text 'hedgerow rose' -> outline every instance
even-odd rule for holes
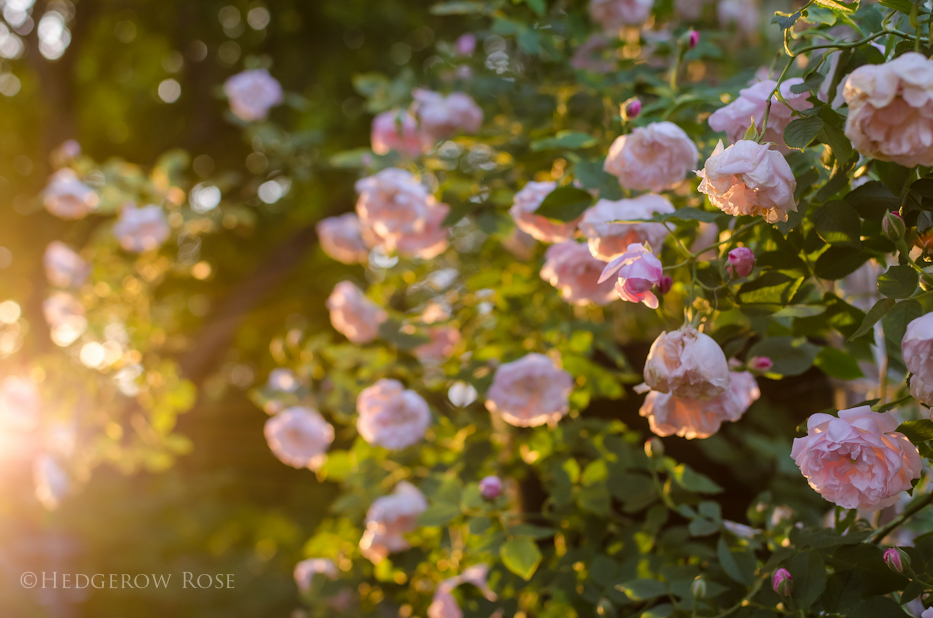
[[[898,501],[901,492],[910,488],[912,479],[919,478],[921,471],[921,459],[917,448],[903,434],[895,432],[899,422],[889,413],[875,413],[866,405],[839,412],[839,418],[823,413],[813,414],[807,421],[808,436],[794,439],[791,455],[812,488],[821,494],[826,500],[844,508],[874,510],[892,505]]]
[[[644,22],[651,14],[654,0],[590,0],[589,13],[592,20],[602,26],[605,31],[610,32],[617,31],[627,25],[638,25]]]
[[[398,450],[412,445],[422,440],[431,422],[431,414],[427,403],[419,394],[412,390],[406,390],[399,381],[392,379],[381,379],[361,392],[357,400],[357,410],[358,414],[357,427],[360,436],[370,444],[378,445],[391,450]]]
[[[43,264],[48,282],[58,287],[79,287],[83,284],[90,272],[90,266],[74,251],[60,241],[53,241],[47,247],[43,257]]]
[[[592,256],[586,244],[571,240],[550,246],[545,253],[546,261],[540,273],[541,277],[560,291],[563,299],[572,304],[583,305],[591,303],[598,305],[605,305],[611,302],[614,296],[612,282],[597,283],[605,264]]]
[[[635,243],[629,246],[627,251],[605,266],[598,280],[601,283],[612,278],[616,279],[614,288],[622,300],[638,303],[642,303],[653,309],[658,307],[658,297],[653,293],[652,288],[660,283],[663,273],[662,263],[643,245]]]
[[[369,250],[363,239],[358,215],[354,213],[346,213],[339,216],[325,218],[316,224],[316,232],[323,251],[331,258],[346,264],[352,264],[365,262],[369,254]]]
[[[680,329],[669,333],[663,332],[651,346],[644,370],[645,383],[653,390],[674,395],[681,398],[707,400],[723,394],[730,385],[730,372],[725,355],[717,343],[710,337],[689,326],[685,326]]]
[[[264,432],[270,448],[278,459],[289,466],[316,470],[326,461],[326,453],[334,439],[334,427],[326,422],[317,410],[301,407],[291,407],[268,419],[265,425]]]
[[[403,535],[416,530],[418,517],[427,509],[427,502],[422,492],[406,481],[401,481],[395,488],[394,493],[376,499],[369,508],[366,518],[366,528],[360,542],[361,554],[375,564],[379,563],[390,554],[408,549],[410,545]]]
[[[139,208],[129,203],[121,211],[119,218],[113,228],[113,232],[123,249],[130,252],[139,253],[159,248],[169,237],[171,230],[162,208],[156,205],[149,205]]]
[[[231,110],[234,115],[247,122],[262,120],[266,118],[270,109],[283,101],[283,93],[280,83],[264,69],[255,69],[241,72],[227,79],[224,85],[224,92],[229,100]]]
[[[492,412],[499,414],[508,424],[521,427],[531,427],[556,422],[569,411],[569,396],[573,389],[573,377],[567,372],[557,367],[551,359],[543,354],[531,353],[518,360],[503,364],[496,369],[492,385],[486,394],[486,408]]]
[[[696,174],[703,179],[698,188],[700,192],[707,194],[711,204],[730,215],[760,215],[769,223],[788,221],[788,211],[797,211],[795,196],[796,181],[791,168],[780,152],[769,149],[767,145],[747,140],[741,140],[725,149],[720,141],[703,169]]]
[[[777,85],[777,81],[766,79],[740,91],[738,99],[719,109],[710,116],[708,122],[713,131],[725,131],[730,142],[735,143],[741,141],[754,120],[755,127],[761,127],[767,107],[769,97]],[[812,104],[807,100],[809,92],[794,94],[790,88],[803,82],[802,78],[792,78],[781,83],[780,94],[791,107],[778,100],[777,96],[771,97],[771,107],[768,117],[768,122],[764,137],[764,141],[773,143],[780,151],[786,154],[790,150],[785,144],[783,136],[785,128],[794,119],[793,110],[802,111],[812,108]]]
[[[628,189],[638,191],[648,190],[657,192],[672,188],[684,180],[689,172],[696,168],[699,154],[695,144],[681,128],[671,122],[663,121],[636,128],[628,135],[618,136],[611,146],[604,165],[605,171],[618,177],[622,186]]]
[[[645,194],[634,198],[615,201],[601,199],[593,206],[585,211],[579,223],[579,229],[586,236],[589,248],[593,256],[605,262],[609,262],[623,254],[632,243],[646,243],[655,254],[660,254],[661,246],[669,233],[664,224],[651,222],[641,223],[613,223],[618,221],[650,220],[655,213],[666,214],[675,212],[674,206],[664,197],[654,194]]]
[[[514,197],[514,203],[510,210],[511,215],[520,229],[541,242],[552,243],[562,242],[572,238],[577,224],[577,220],[562,223],[534,214],[548,194],[556,189],[556,183],[551,181],[545,182],[529,181]]]
[[[906,167],[933,165],[933,62],[920,53],[909,52],[881,65],[867,64],[859,67],[846,78],[842,94],[849,108],[844,132],[856,150],[867,157],[885,161],[892,161]]]
[[[933,404],[933,313],[928,313],[911,321],[908,325],[901,345],[902,357],[909,371],[912,375],[909,383],[911,395],[923,403],[929,405]]]
[[[85,217],[98,205],[99,197],[95,191],[80,181],[74,171],[65,167],[52,175],[42,194],[44,206],[50,213],[63,219],[79,219]]]
[[[384,322],[388,317],[385,311],[365,296],[359,288],[351,282],[344,281],[337,284],[327,300],[326,305],[329,310],[331,323],[335,330],[347,337],[352,342],[358,344],[369,343],[378,337],[380,324]]]

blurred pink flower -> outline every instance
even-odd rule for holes
[[[334,439],[334,427],[326,422],[317,410],[303,407],[291,407],[268,419],[265,425],[264,433],[271,450],[280,461],[294,468],[316,470],[326,461],[326,453]]]
[[[589,7],[589,13],[592,20],[601,26],[607,32],[615,32],[628,25],[640,25],[649,18],[655,0],[590,0]]]
[[[74,251],[65,244],[59,241],[52,241],[46,248],[43,258],[43,264],[48,282],[57,287],[80,287],[87,278],[90,272],[90,266]]]
[[[227,79],[223,88],[225,93],[229,100],[231,110],[234,115],[247,122],[257,121],[265,119],[270,109],[283,101],[283,92],[280,83],[264,69],[255,69],[241,72]]]
[[[561,369],[548,357],[542,354],[530,353],[518,360],[500,365],[495,372],[493,382],[486,395],[486,408],[491,412],[499,414],[508,424],[521,427],[531,427],[558,422],[569,410],[569,396],[573,389],[573,377],[567,372]]]
[[[381,379],[360,393],[357,400],[357,428],[360,435],[368,444],[381,446],[391,450],[399,450],[420,442],[431,423],[431,415],[427,402],[415,391],[406,389],[399,381],[392,379]]]
[[[725,355],[717,343],[710,337],[689,326],[685,326],[680,329],[669,333],[664,331],[652,345],[645,364],[644,373],[645,382],[651,389],[686,399],[708,400],[723,394],[730,386],[730,372]]]
[[[406,157],[415,158],[422,154],[423,150],[421,137],[415,117],[408,111],[395,109],[378,114],[373,120],[371,132],[371,148],[376,154],[384,155],[393,150]]]
[[[652,292],[652,288],[659,284],[663,275],[663,265],[643,244],[634,243],[628,246],[627,251],[605,266],[598,280],[600,282],[606,281],[612,278],[616,279],[614,287],[621,299],[629,302],[642,303],[653,309],[658,307],[658,300],[656,295]]]
[[[479,489],[482,497],[487,500],[495,500],[501,495],[503,488],[503,484],[501,480],[498,476],[486,476],[479,483]]]
[[[923,403],[933,406],[933,313],[928,313],[911,321],[907,326],[901,345],[902,357],[906,365],[908,372],[912,374],[909,385],[911,395]]]
[[[665,214],[672,213],[676,210],[665,197],[648,193],[634,198],[615,201],[601,199],[593,206],[585,211],[579,223],[579,229],[587,239],[591,254],[598,259],[608,263],[626,252],[631,244],[647,243],[653,252],[659,254],[664,241],[669,233],[666,227],[661,223],[615,223],[615,221],[636,220],[650,220],[655,213]]]
[[[301,561],[297,564],[294,570],[294,579],[300,591],[305,592],[309,591],[315,575],[320,574],[331,580],[336,580],[339,574],[336,566],[332,560],[324,558],[312,558]]]
[[[360,542],[361,554],[376,565],[390,554],[409,549],[410,545],[403,535],[416,530],[418,517],[427,509],[427,502],[422,492],[405,480],[397,484],[393,494],[377,498],[370,507],[366,517],[366,528]]]
[[[450,358],[461,339],[460,331],[451,326],[441,326],[428,329],[428,335],[432,341],[416,347],[413,351],[414,355],[423,363],[440,363]]]
[[[577,224],[577,220],[569,222],[556,222],[542,216],[534,214],[546,197],[556,189],[556,183],[552,181],[544,182],[529,181],[514,197],[514,203],[510,210],[511,215],[520,229],[541,242],[551,243],[562,242],[572,238]]]
[[[752,122],[760,130],[767,107],[769,97],[777,84],[774,80],[766,79],[741,90],[737,99],[713,113],[708,120],[709,126],[715,131],[725,131],[730,142],[737,143],[743,139]],[[786,127],[794,118],[793,111],[803,111],[814,107],[808,100],[809,92],[796,94],[791,91],[792,86],[804,83],[801,78],[791,78],[781,83],[780,92],[783,98],[791,107],[787,106],[775,96],[771,97],[771,108],[768,118],[768,125],[763,140],[771,143],[782,153],[786,154],[791,151],[785,144],[783,135]]]
[[[748,247],[739,247],[731,250],[728,254],[726,269],[732,276],[739,278],[747,277],[753,270],[755,266],[756,260],[754,253]]]
[[[365,296],[359,288],[349,281],[344,281],[337,284],[328,299],[326,305],[330,312],[330,320],[335,330],[347,337],[352,342],[358,344],[366,344],[377,338],[379,334],[379,325],[387,320],[388,316],[385,311]]]
[[[613,298],[613,282],[598,283],[600,274],[605,264],[592,256],[586,244],[570,240],[549,246],[545,254],[546,261],[540,273],[541,277],[559,290],[563,299],[570,303],[578,305],[594,304],[599,305],[609,304]]]
[[[760,11],[759,0],[719,0],[717,6],[717,11],[718,19],[722,28],[727,28],[732,24],[736,24],[739,30],[751,34],[757,32],[761,18]]]
[[[459,132],[474,133],[481,128],[483,120],[483,111],[468,94],[460,92],[454,92],[446,96],[440,93],[423,89],[417,89],[412,93],[415,100],[415,113],[420,122],[423,145],[426,150],[432,148],[437,141],[450,137]]]
[[[609,41],[602,34],[592,34],[587,40],[575,50],[571,60],[571,65],[574,69],[591,71],[592,72],[602,74],[608,73],[614,70],[616,63],[614,60],[610,60],[604,59],[604,53],[610,49]]]
[[[475,35],[471,33],[466,33],[457,38],[456,44],[456,53],[461,56],[470,56],[474,53],[477,41]]]
[[[50,213],[63,219],[80,219],[91,213],[99,203],[99,196],[94,190],[80,181],[74,171],[64,167],[53,174],[42,194],[44,206]]]
[[[129,203],[121,211],[119,218],[113,228],[113,232],[123,249],[130,252],[139,253],[146,251],[158,249],[168,238],[171,231],[167,220],[160,206],[154,205],[149,205],[139,208]]]
[[[27,377],[9,375],[0,382],[0,427],[7,428],[18,431],[29,431],[39,424],[42,407],[42,403],[38,389],[34,381]]]
[[[364,263],[367,259],[370,252],[362,238],[360,221],[358,215],[354,213],[346,213],[339,216],[325,218],[316,224],[316,232],[323,251],[331,258],[346,264]]]
[[[684,131],[674,123],[663,121],[636,128],[630,134],[619,136],[611,146],[604,164],[604,171],[617,176],[622,186],[630,190],[641,191],[648,190],[657,192],[672,188],[684,180],[689,172],[696,169],[699,153],[694,143]]]

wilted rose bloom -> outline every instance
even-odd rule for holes
[[[518,360],[500,365],[495,373],[492,385],[486,394],[486,408],[490,411],[498,414],[509,424],[521,427],[532,427],[557,422],[569,411],[569,396],[573,389],[573,377],[567,372],[557,367],[551,359],[543,354],[531,353]]]
[[[416,487],[403,480],[396,487],[393,494],[377,498],[370,507],[366,519],[366,528],[360,543],[361,553],[376,565],[392,553],[406,550],[411,546],[403,536],[416,529],[418,517],[427,509],[427,502],[423,494]]]
[[[730,387],[730,372],[725,355],[717,343],[710,337],[689,326],[685,326],[680,329],[669,333],[663,332],[651,346],[644,370],[645,382],[651,389],[683,398],[707,400],[720,395]]]
[[[415,113],[420,121],[423,143],[428,150],[438,141],[450,137],[459,132],[474,133],[481,127],[483,120],[483,111],[468,94],[455,92],[445,96],[440,93],[423,89],[416,89],[413,93],[415,104]]]
[[[294,392],[300,386],[297,378],[291,370],[284,368],[276,368],[270,372],[267,383],[268,388],[274,391],[281,392]]]
[[[671,394],[652,391],[648,394],[640,410],[640,415],[648,418],[651,431],[660,436],[678,435],[687,439],[704,439],[718,432],[723,422],[733,422],[739,420],[751,404],[760,397],[760,391],[753,376],[747,372],[731,372],[728,390],[708,400],[701,400],[677,397]]]
[[[577,220],[560,223],[534,213],[541,205],[546,196],[556,189],[556,183],[552,181],[544,182],[529,181],[514,197],[514,203],[510,210],[511,215],[520,229],[540,241],[550,243],[562,242],[572,238],[577,224]]]
[[[361,290],[351,282],[344,281],[337,284],[325,304],[329,310],[331,323],[334,328],[352,342],[358,344],[366,344],[377,338],[379,334],[379,325],[389,317],[386,312],[363,294]]]
[[[369,254],[369,250],[362,237],[360,221],[358,215],[354,213],[346,213],[339,216],[325,218],[316,224],[316,232],[323,251],[331,258],[346,264],[352,264],[365,262]]]
[[[301,561],[297,564],[294,570],[294,578],[298,587],[301,592],[306,592],[310,590],[314,575],[320,574],[331,580],[336,580],[339,574],[336,566],[332,560],[323,558],[312,558]]]
[[[663,267],[661,262],[643,245],[635,243],[628,247],[627,251],[605,266],[599,278],[600,282],[616,278],[614,288],[622,300],[630,302],[640,302],[653,309],[658,307],[658,300],[656,295],[652,292],[652,288],[659,284],[663,276]]]
[[[684,180],[689,172],[696,168],[699,154],[695,144],[683,130],[675,124],[667,121],[663,121],[636,128],[628,135],[619,136],[612,144],[604,164],[605,171],[618,177],[622,186],[631,190],[641,191],[648,190],[657,192],[672,188]]]
[[[732,275],[739,278],[747,277],[753,271],[756,261],[754,253],[748,247],[739,247],[734,249],[730,250],[727,260],[726,270]]]
[[[283,93],[280,83],[264,69],[257,69],[244,71],[228,78],[224,84],[224,92],[228,98],[232,113],[246,122],[256,121],[265,119],[270,109],[283,101]]]
[[[842,92],[849,109],[844,132],[856,150],[867,157],[885,161],[892,161],[906,167],[933,165],[933,62],[920,53],[909,52],[881,65],[862,65],[846,78]]]
[[[63,219],[79,219],[88,215],[97,205],[99,201],[99,196],[94,190],[80,181],[73,170],[65,168],[58,171],[50,177],[49,183],[42,193],[43,203],[48,212]]]
[[[560,291],[563,299],[572,304],[583,305],[591,303],[598,305],[608,305],[613,299],[613,282],[598,283],[600,274],[605,264],[592,256],[586,245],[570,240],[550,246],[545,253],[546,261],[540,273],[541,277]]]
[[[431,422],[431,415],[427,402],[415,391],[406,389],[399,381],[392,379],[381,379],[361,392],[357,400],[357,428],[360,435],[367,443],[380,446],[392,450],[402,449],[421,441]]]
[[[432,327],[427,331],[430,338],[430,342],[420,345],[413,350],[413,354],[423,363],[440,363],[450,358],[461,339],[460,331],[451,326]]]
[[[300,469],[304,468],[316,470],[326,461],[326,453],[334,439],[334,428],[326,422],[317,410],[303,407],[291,407],[268,419],[265,425],[264,433],[270,448],[279,460],[288,465]]]
[[[753,33],[757,31],[760,21],[760,8],[758,0],[719,0],[717,7],[717,13],[719,22],[721,27],[725,28],[734,23],[741,30],[748,33]]]
[[[579,223],[579,229],[586,236],[591,254],[599,260],[609,262],[623,254],[632,243],[647,243],[653,252],[659,253],[665,239],[669,233],[667,228],[661,223],[614,223],[614,221],[649,220],[656,213],[664,214],[673,213],[675,209],[665,197],[653,194],[644,194],[632,199],[624,199],[616,201],[601,199],[593,206],[585,211]]]
[[[159,248],[168,238],[170,234],[170,227],[160,206],[150,205],[140,208],[128,203],[121,211],[119,218],[114,226],[113,231],[123,249],[130,252],[138,253]]]
[[[69,477],[56,460],[47,454],[42,454],[34,461],[33,474],[35,486],[35,496],[47,510],[55,510],[59,505],[62,499],[68,494],[70,486]]]
[[[917,448],[903,434],[896,432],[898,421],[889,413],[875,413],[866,405],[839,412],[839,418],[823,413],[813,414],[807,421],[808,436],[794,439],[791,455],[812,488],[830,502],[847,509],[857,508],[872,511],[892,505],[898,501],[901,492],[911,488],[911,481],[920,477],[922,462]]]
[[[725,131],[730,142],[735,143],[741,141],[753,121],[760,130],[767,107],[769,97],[777,84],[774,80],[766,79],[741,90],[737,99],[713,113],[708,120],[709,126],[715,131]],[[793,119],[793,110],[800,111],[812,108],[812,104],[808,100],[809,91],[797,95],[790,90],[792,86],[803,83],[802,78],[793,78],[782,82],[780,89],[781,94],[791,107],[778,100],[777,96],[771,97],[771,106],[764,141],[773,143],[777,149],[786,154],[791,150],[784,143],[784,130]]]
[[[53,241],[47,247],[43,257],[43,264],[47,278],[52,285],[59,287],[79,287],[83,284],[90,272],[90,267],[79,255],[65,244],[59,241]]]
[[[27,431],[36,427],[39,423],[42,405],[41,398],[35,383],[29,377],[9,376],[0,381],[0,427],[7,427],[20,431]]]
[[[589,13],[592,20],[603,27],[604,31],[611,32],[617,31],[627,25],[639,25],[649,18],[655,0],[590,0]]]
[[[730,215],[760,215],[769,223],[788,221],[788,211],[797,211],[795,198],[796,180],[788,163],[780,153],[769,149],[767,145],[747,140],[741,140],[724,150],[721,139],[716,148],[706,163],[705,168],[696,174],[703,179],[698,188],[699,191],[708,195],[711,204]]]
[[[406,157],[414,158],[422,154],[422,140],[415,117],[408,111],[395,109],[378,114],[373,120],[371,130],[371,148],[376,154],[384,155],[393,150]]]
[[[911,321],[907,326],[901,345],[902,357],[909,371],[912,375],[910,382],[910,394],[922,402],[933,406],[933,313],[928,313]]]

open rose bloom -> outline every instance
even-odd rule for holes
[[[284,463],[295,468],[316,470],[326,461],[326,453],[334,439],[334,429],[316,410],[302,407],[291,407],[267,420],[264,430],[265,436],[272,452]]]
[[[314,576],[319,574],[331,580],[337,580],[339,573],[337,568],[332,560],[324,558],[312,558],[301,561],[297,564],[294,570],[294,579],[300,591],[305,592],[310,591]]]
[[[486,563],[467,568],[461,575],[443,580],[436,589],[432,602],[427,611],[428,618],[462,618],[463,613],[451,591],[464,583],[468,583],[478,587],[483,596],[492,601],[496,600],[497,596],[489,587],[487,583],[487,578],[489,567]]]
[[[730,372],[725,355],[717,343],[710,337],[689,326],[685,326],[676,331],[662,333],[651,346],[644,369],[645,383],[653,390],[683,398],[705,400],[722,395],[730,386]]]
[[[708,118],[709,126],[715,131],[725,131],[730,142],[737,143],[743,139],[753,119],[756,127],[761,128],[769,99],[777,84],[775,80],[765,79],[741,90],[737,99],[724,107],[719,109]],[[785,145],[783,136],[785,128],[794,119],[793,111],[803,111],[814,107],[808,100],[809,92],[796,94],[791,91],[792,87],[803,83],[802,78],[791,78],[782,82],[779,90],[782,97],[790,106],[786,105],[775,96],[771,97],[771,106],[764,141],[772,143],[777,149],[786,154],[791,150]]]
[[[647,244],[655,254],[660,254],[661,247],[670,232],[662,223],[647,222],[643,223],[616,223],[616,221],[627,221],[650,220],[656,213],[665,214],[673,213],[675,209],[668,199],[659,195],[648,193],[634,198],[615,201],[600,199],[596,204],[585,211],[579,223],[579,229],[587,239],[589,248],[593,256],[605,262],[610,262],[624,253],[632,243]]]
[[[622,186],[628,189],[638,191],[648,190],[657,192],[672,188],[684,180],[689,172],[696,168],[699,154],[695,144],[681,128],[667,120],[636,128],[629,134],[618,137],[611,146],[604,165],[605,171],[618,177]]]
[[[97,206],[99,202],[99,196],[94,190],[79,180],[76,173],[70,169],[64,168],[52,175],[42,195],[45,208],[52,214],[63,219],[78,219],[83,218],[92,212]]]
[[[406,481],[402,481],[395,488],[394,492],[390,495],[377,498],[370,507],[366,517],[366,527],[360,543],[361,554],[375,564],[385,559],[389,554],[409,549],[410,545],[403,535],[415,530],[417,526],[417,518],[429,507],[422,492]]]
[[[545,253],[546,261],[540,273],[541,277],[559,290],[562,296],[567,302],[578,305],[590,304],[605,305],[614,299],[614,289],[612,281],[597,283],[605,264],[592,256],[586,244],[571,240],[550,246]]]
[[[900,493],[910,488],[912,480],[921,477],[921,460],[918,450],[903,434],[896,432],[898,421],[889,413],[875,413],[866,405],[839,412],[839,418],[821,413],[815,414],[807,420],[807,436],[794,439],[791,455],[812,488],[830,502],[847,509],[862,509],[872,511],[895,504],[900,499]]]
[[[933,313],[928,313],[911,321],[906,328],[905,335],[901,345],[902,357],[911,375],[909,384],[911,395],[927,405],[933,404]]]
[[[358,415],[357,426],[360,436],[370,444],[380,446],[392,450],[398,450],[420,442],[431,423],[431,414],[427,403],[419,394],[412,390],[406,390],[399,381],[392,379],[381,379],[361,392],[357,400],[357,409]]]
[[[328,299],[326,305],[330,312],[330,321],[335,330],[347,337],[352,342],[358,344],[368,343],[376,339],[379,334],[379,325],[388,319],[387,313],[372,301],[365,297],[361,290],[351,282],[344,281],[337,284]]]
[[[509,424],[520,427],[532,427],[556,422],[569,411],[569,396],[573,389],[573,377],[567,372],[556,366],[550,358],[542,354],[531,353],[518,360],[500,365],[495,373],[492,385],[486,395],[486,406],[489,411],[498,414]]]
[[[331,258],[346,264],[353,264],[366,262],[369,254],[369,249],[363,240],[360,222],[358,215],[354,213],[346,213],[340,216],[325,218],[316,224],[316,232],[323,251]]]
[[[651,289],[660,284],[663,276],[663,268],[661,262],[642,244],[633,244],[628,247],[627,251],[605,266],[598,280],[602,282],[615,278],[614,288],[621,299],[629,302],[642,303],[653,309],[659,306],[658,298]]]
[[[483,112],[470,96],[461,92],[456,92],[446,95],[425,89],[416,89],[413,93],[415,104],[415,113],[419,120],[422,139],[428,149],[438,141],[452,136],[459,132],[474,133],[481,127],[483,120]]]
[[[135,253],[158,249],[169,237],[171,229],[161,207],[154,205],[150,205],[138,208],[131,204],[122,209],[119,218],[113,227],[113,232],[121,246],[124,250]]]
[[[534,214],[548,195],[556,189],[556,183],[551,181],[545,182],[529,181],[514,197],[514,203],[510,210],[511,215],[520,229],[541,242],[552,243],[562,242],[572,238],[577,227],[577,220],[569,222],[557,222],[542,216]]]
[[[606,32],[615,32],[628,25],[638,25],[647,20],[650,15],[654,4],[654,0],[590,0],[589,13],[592,20],[603,27]]]
[[[283,92],[280,83],[264,69],[256,69],[241,72],[229,78],[224,84],[224,92],[228,98],[232,113],[242,120],[249,122],[265,119],[270,109],[283,101]]]

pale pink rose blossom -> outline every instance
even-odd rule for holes
[[[361,344],[369,343],[378,337],[380,324],[386,321],[388,317],[386,312],[363,294],[361,290],[351,282],[344,281],[337,284],[325,304],[329,310],[331,323],[335,330],[347,337],[352,343]]]
[[[396,248],[401,255],[415,257],[425,260],[433,259],[445,251],[448,246],[449,228],[442,225],[451,210],[447,204],[434,202],[431,195],[431,206],[428,211],[423,232],[404,235],[398,239]]]
[[[563,242],[572,238],[577,225],[577,220],[566,222],[558,222],[539,215],[534,214],[548,195],[556,189],[557,185],[554,181],[543,182],[529,181],[514,197],[514,203],[510,210],[511,215],[520,229],[539,241],[549,243]]]
[[[440,363],[450,358],[462,338],[459,330],[451,326],[441,326],[428,329],[428,335],[430,338],[430,342],[420,345],[413,350],[413,354],[423,363]]]
[[[336,566],[332,560],[324,558],[312,558],[301,561],[297,564],[294,570],[294,578],[298,587],[301,592],[308,592],[311,588],[314,576],[319,574],[331,580],[336,580],[339,574]]]
[[[689,326],[685,326],[676,331],[662,333],[651,346],[644,369],[645,382],[651,389],[683,398],[709,400],[724,393],[730,386],[730,371],[725,355],[717,343],[710,337]]]
[[[740,247],[730,250],[727,260],[726,269],[730,274],[738,278],[743,278],[749,276],[755,267],[756,259],[754,253],[748,247]]]
[[[422,492],[406,481],[401,481],[395,488],[393,494],[377,498],[370,507],[366,517],[366,529],[360,542],[361,554],[376,565],[390,554],[410,549],[410,545],[403,535],[415,530],[417,526],[417,518],[429,507]]]
[[[675,212],[674,207],[664,196],[649,193],[634,198],[615,201],[601,199],[593,206],[585,211],[579,223],[579,229],[587,239],[591,254],[598,259],[608,263],[626,252],[629,246],[634,243],[647,243],[653,252],[659,254],[662,246],[669,233],[664,224],[652,222],[640,223],[613,223],[617,221],[651,220],[654,214],[667,214]]]
[[[280,461],[294,468],[316,470],[326,461],[326,453],[334,439],[334,427],[326,422],[317,410],[303,407],[291,407],[268,419],[264,428],[264,433],[271,450]]]
[[[920,477],[922,461],[917,448],[903,434],[896,432],[898,421],[889,413],[873,413],[868,405],[839,411],[839,417],[821,413],[812,415],[807,422],[808,436],[794,439],[791,455],[811,486],[828,501],[847,509],[861,509],[873,511],[895,504],[899,500],[901,492],[910,489],[912,480]]]
[[[149,205],[139,208],[129,203],[121,211],[119,218],[113,228],[113,232],[123,249],[130,252],[139,253],[159,248],[169,237],[171,230],[162,208],[156,205]]]
[[[376,154],[384,155],[393,150],[406,157],[413,158],[417,157],[423,153],[423,145],[416,118],[407,110],[394,109],[378,114],[373,120],[371,130],[371,148]]]
[[[760,12],[759,0],[719,0],[717,6],[717,12],[719,23],[722,28],[728,28],[731,24],[735,24],[739,30],[750,34],[755,33],[758,29],[761,17]]]
[[[545,254],[546,260],[540,273],[541,277],[560,291],[562,298],[571,304],[582,305],[590,304],[607,305],[614,299],[613,282],[598,283],[600,274],[605,264],[592,256],[586,244],[570,240],[549,246]]]
[[[743,139],[753,120],[757,128],[761,129],[769,98],[778,82],[770,79],[766,79],[741,90],[737,99],[713,113],[708,120],[709,126],[715,131],[725,131],[730,142],[737,143]],[[785,144],[783,136],[785,128],[794,119],[793,110],[802,111],[812,108],[812,103],[808,102],[809,90],[799,94],[792,93],[791,87],[803,83],[802,78],[791,78],[781,83],[780,93],[790,106],[786,105],[775,96],[771,97],[771,106],[764,141],[772,143],[777,149],[786,154],[791,151]]]
[[[500,365],[495,372],[492,385],[486,394],[486,407],[490,412],[499,414],[508,424],[521,427],[532,427],[559,421],[569,410],[569,396],[573,389],[574,380],[570,374],[557,366],[551,358],[542,354],[530,353],[518,360]]]
[[[742,140],[724,150],[721,140],[702,170],[696,174],[703,179],[697,190],[708,195],[710,203],[726,213],[734,216],[747,215],[760,215],[769,223],[788,221],[788,211],[797,211],[797,205],[794,196],[796,181],[791,168],[781,153],[768,148],[767,144],[760,144],[747,140]]]
[[[283,101],[283,93],[280,83],[264,69],[255,69],[241,72],[227,79],[223,85],[224,92],[228,98],[232,113],[239,118],[247,122],[257,121],[265,119],[270,109]]]
[[[331,258],[346,264],[365,263],[370,252],[363,239],[359,217],[354,213],[346,213],[339,216],[325,218],[316,224],[316,232],[323,251]]]
[[[267,387],[272,391],[290,393],[296,391],[300,385],[298,380],[293,371],[285,368],[276,368],[270,372],[267,383]]]
[[[911,376],[909,385],[911,395],[923,403],[933,406],[933,313],[928,313],[911,321],[907,326],[901,345],[902,357]]]
[[[42,409],[42,403],[38,389],[31,378],[11,375],[4,378],[0,384],[0,426],[18,431],[29,431],[38,425]]]
[[[906,167],[933,165],[933,61],[916,52],[909,52],[881,65],[866,64],[858,68],[847,77],[842,92],[849,109],[844,132],[857,151],[867,157],[883,161],[892,161]]]
[[[687,439],[705,439],[717,433],[723,422],[733,422],[739,420],[751,404],[760,397],[760,392],[753,376],[747,372],[731,372],[728,390],[708,400],[701,400],[677,397],[671,394],[652,391],[648,394],[639,412],[641,416],[648,418],[651,431],[660,436],[678,435]]]
[[[427,618],[463,618],[463,613],[458,604],[450,589],[442,586],[437,590],[427,611]]]
[[[461,56],[472,56],[475,50],[477,42],[475,34],[470,33],[466,33],[457,38],[456,44],[456,53]]]
[[[61,502],[69,493],[71,484],[69,477],[55,458],[47,454],[41,454],[35,461],[33,467],[33,475],[35,487],[35,495],[38,501],[49,511],[57,509]]]
[[[590,0],[589,7],[589,13],[592,20],[601,26],[608,32],[615,32],[628,25],[640,25],[649,18],[655,0]]]
[[[483,111],[469,95],[457,91],[446,96],[440,93],[423,89],[416,89],[413,93],[415,113],[420,122],[423,145],[426,149],[430,149],[438,141],[452,136],[459,132],[471,134],[479,131],[483,121]]]
[[[51,176],[48,184],[42,193],[43,203],[48,212],[63,219],[80,219],[91,213],[99,203],[99,196],[94,190],[80,181],[74,171],[64,167]]]
[[[357,428],[360,435],[368,444],[381,446],[390,450],[399,450],[420,442],[431,424],[431,415],[427,402],[415,391],[406,389],[399,381],[392,379],[381,379],[360,393],[357,400]]]
[[[65,244],[59,241],[53,241],[47,247],[43,257],[43,264],[48,281],[54,286],[67,288],[72,287],[80,287],[87,278],[90,272],[90,266],[74,251]]]
[[[498,597],[489,587],[487,581],[489,566],[485,564],[478,564],[465,569],[461,575],[446,579],[439,583],[434,595],[432,603],[429,607],[427,613],[428,618],[462,618],[463,614],[452,593],[455,588],[466,583],[476,586],[486,599],[493,601]]]
[[[663,264],[648,249],[645,245],[634,243],[628,247],[627,251],[605,266],[597,281],[601,282],[616,278],[614,288],[621,299],[629,302],[642,303],[654,310],[659,305],[657,297],[652,291],[653,287],[659,285],[663,276]]]
[[[611,146],[604,164],[604,171],[617,176],[622,186],[630,190],[641,191],[649,190],[657,192],[670,189],[683,181],[689,172],[696,169],[699,153],[694,143],[680,127],[668,121],[663,121],[636,128],[630,134],[619,136]]]

